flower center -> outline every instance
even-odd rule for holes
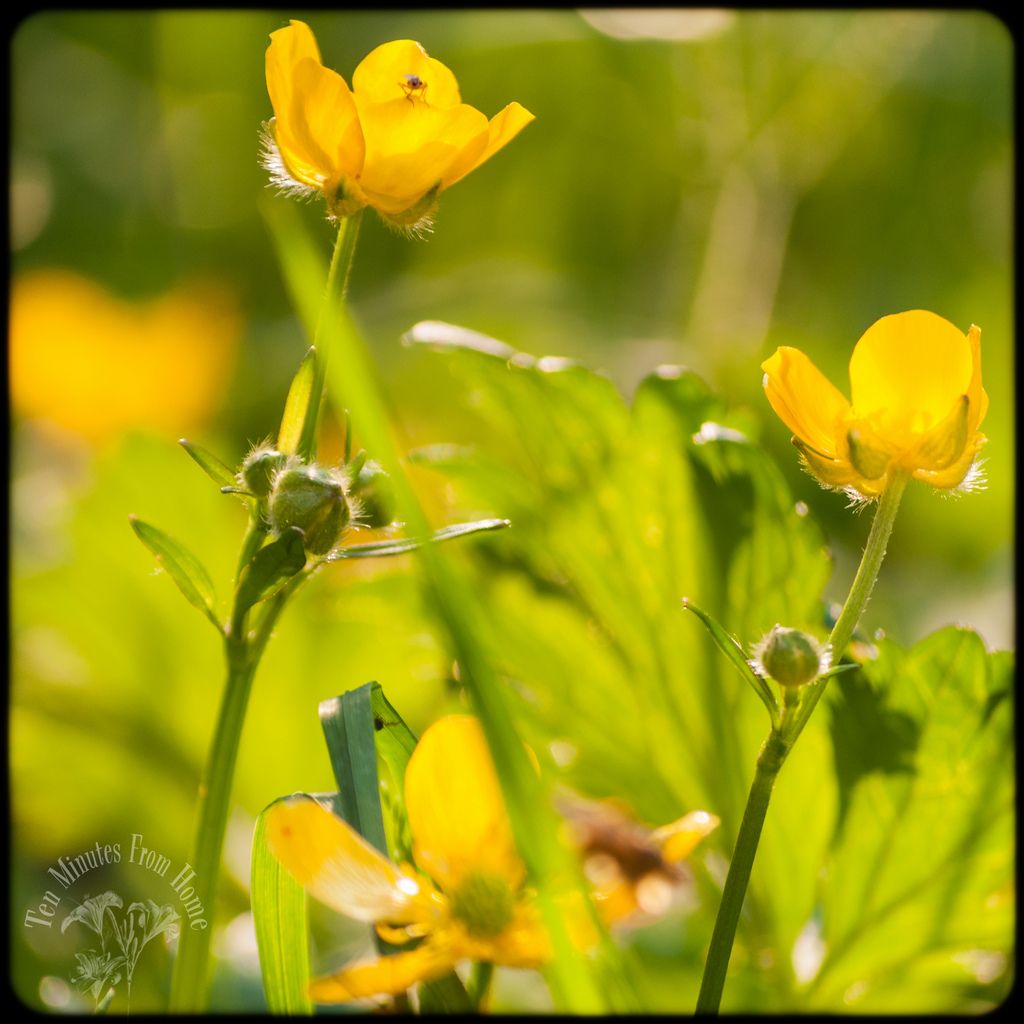
[[[515,900],[514,893],[505,879],[498,875],[485,872],[470,872],[464,877],[451,895],[452,914],[463,923],[471,935],[480,938],[493,938],[502,932],[512,920]]]

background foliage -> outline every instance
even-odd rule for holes
[[[515,697],[517,724],[553,771],[591,796],[621,796],[651,825],[701,805],[724,819],[697,865],[691,905],[625,941],[627,964],[645,1009],[690,1010],[763,723],[760,706],[679,605],[689,595],[748,644],[778,620],[823,630],[823,600],[842,599],[869,524],[805,476],[761,394],[759,363],[778,343],[803,347],[842,389],[852,344],[877,316],[918,306],[983,330],[989,490],[957,501],[910,487],[865,625],[863,670],[840,678],[779,779],[723,1009],[966,1010],[998,1002],[1012,975],[1010,655],[1012,607],[1011,39],[999,21],[978,12],[658,12],[466,12],[308,15],[327,63],[346,75],[377,42],[410,36],[456,71],[466,100],[491,115],[513,97],[538,116],[516,143],[442,199],[435,236],[411,243],[366,220],[350,290],[353,312],[372,345],[417,488],[434,523],[505,515],[514,528],[452,549],[479,592],[494,664]],[[130,512],[184,540],[226,587],[245,515],[236,499],[221,496],[174,443],[183,432],[233,462],[276,426],[287,385],[305,347],[263,219],[276,203],[256,162],[258,124],[270,114],[261,73],[266,37],[288,14],[195,12],[42,13],[21,24],[12,42],[12,239],[13,561],[11,733],[13,985],[32,1005],[77,1005],[57,982],[77,946],[20,925],[55,859],[135,831],[183,857],[191,834],[194,792],[221,686],[218,643],[129,533]],[[218,950],[217,1006],[262,1005],[246,911],[253,816],[281,792],[333,788],[316,716],[317,701],[376,678],[415,730],[461,705],[460,686],[412,558],[334,566],[299,595],[266,652],[242,745]],[[544,1007],[548,994],[535,974],[501,973],[499,1005]],[[366,937],[321,921],[323,967]],[[445,320],[504,340],[508,352],[451,330],[410,329],[421,320]],[[133,1007],[162,1006],[162,973],[137,978]],[[316,205],[302,210],[328,256],[331,234]],[[88,294],[54,268],[91,278]]]

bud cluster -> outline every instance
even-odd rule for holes
[[[360,452],[350,463],[337,467],[323,467],[280,452],[267,442],[253,448],[243,461],[237,475],[239,486],[258,500],[261,515],[273,533],[279,534],[295,526],[302,531],[306,552],[315,555],[326,555],[341,539],[346,529],[355,526],[379,528],[389,525],[395,517],[395,502],[389,476],[377,462],[367,459],[366,452]]]

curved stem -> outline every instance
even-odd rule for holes
[[[786,708],[795,714],[784,714],[778,727],[773,728],[760,753],[715,923],[696,1007],[696,1014],[717,1015],[739,919],[773,786],[779,771],[828,683],[827,676],[811,684],[798,704]],[[861,562],[842,610],[829,637],[835,664],[841,658],[872,592],[883,560],[895,518],[908,478],[898,473],[893,475],[881,496]]]
[[[828,641],[832,648],[832,665],[838,664],[849,642],[872,593],[887,547],[897,512],[908,480],[907,476],[898,473],[893,475],[879,500],[861,562],[842,610],[832,629]],[[828,677],[813,682],[786,732],[787,739],[791,746],[802,731],[828,683]]]
[[[699,1014],[714,1014],[718,1011],[736,930],[761,832],[775,779],[789,750],[774,730],[766,741],[758,758],[756,770],[741,823],[712,936],[695,1012]]]

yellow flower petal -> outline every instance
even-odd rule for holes
[[[344,822],[309,797],[292,797],[277,803],[268,811],[267,834],[271,849],[282,864],[316,899],[347,916],[366,922],[387,921],[402,924],[422,918],[428,895],[418,880],[406,875]]]
[[[921,309],[882,317],[872,325],[858,341],[850,360],[851,403],[855,417],[876,419],[878,433],[887,436],[895,448],[911,447],[915,439],[943,419],[960,396],[969,392],[975,374],[971,346],[963,332],[937,314]]]
[[[816,452],[797,438],[793,438],[794,444],[799,452],[807,469],[826,486],[836,488],[843,488],[851,486],[859,487],[862,476],[847,459],[830,459]]]
[[[972,436],[983,421],[987,412],[989,401],[987,394],[982,386],[981,361],[980,351],[981,329],[972,323],[967,336],[972,358],[972,377],[967,393],[969,401],[968,420],[968,431]]]
[[[918,469],[913,472],[912,477],[939,489],[952,489],[963,483],[975,460],[978,451],[987,439],[981,434],[976,434],[972,444],[968,445],[958,460],[948,468],[936,470]]]
[[[535,119],[534,115],[516,102],[509,104],[488,122],[488,135],[485,144],[479,153],[468,147],[460,155],[447,172],[442,183],[445,189],[480,166],[509,142],[528,124]]]
[[[412,104],[402,98],[384,103],[369,104],[357,97],[366,144],[365,163],[360,182],[361,188],[376,208],[386,213],[399,213],[409,208],[434,186],[442,182],[449,169],[468,146],[482,151],[487,139],[487,123],[485,117],[472,107],[464,104],[441,110],[422,104]]]
[[[422,735],[409,761],[405,778],[405,797],[417,865],[429,872],[447,892],[454,889],[469,871],[489,872],[505,879],[514,890],[521,883],[525,870],[514,844],[501,790],[482,729],[475,718],[463,714],[439,719]]]
[[[309,28],[302,22],[292,21],[289,27],[273,32],[266,56],[267,85],[275,115],[274,134],[282,159],[290,174],[302,184],[320,188],[342,176],[356,176],[362,168],[364,148],[357,110],[347,83],[335,72],[322,66],[315,40]]]
[[[440,110],[459,105],[461,100],[456,78],[444,64],[428,56],[420,44],[411,40],[397,40],[380,45],[364,58],[353,73],[353,87],[360,99],[372,103],[382,103],[395,99],[403,99],[412,104],[422,102]]]
[[[454,962],[448,950],[432,942],[426,942],[415,950],[382,957],[373,961],[348,967],[332,975],[314,980],[310,986],[310,996],[317,1003],[337,1003],[377,995],[394,995],[404,991],[417,982],[439,977],[453,966]]]
[[[660,847],[664,859],[670,863],[677,863],[685,859],[697,846],[705,838],[719,826],[721,820],[716,816],[705,811],[699,810],[691,812],[674,822],[654,830],[651,837]]]
[[[838,454],[837,434],[841,423],[849,411],[849,403],[802,351],[789,347],[780,347],[762,366],[766,395],[774,410],[797,438],[828,458],[836,458]]]

